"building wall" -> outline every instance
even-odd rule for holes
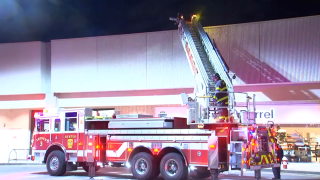
[[[179,94],[188,89],[186,93],[192,93],[194,82],[177,30],[168,31],[72,39],[54,40],[50,43],[33,42],[23,43],[0,44],[0,109],[43,108],[51,104],[62,107],[87,106],[104,106],[151,105],[180,104]],[[319,53],[320,25],[319,16],[310,17],[216,27],[209,27],[205,28],[211,39],[215,41],[222,55],[231,69],[238,77],[234,82],[236,91],[238,85],[256,84],[261,88],[266,84],[271,87],[257,90],[256,86],[241,86],[241,92],[256,92],[258,101],[275,101],[308,100],[319,101],[320,97],[319,85],[320,79],[320,57]],[[313,85],[284,84],[279,86],[274,83],[293,83],[315,81]],[[142,95],[147,90],[162,90],[163,94],[154,94]],[[96,92],[95,97],[87,97],[82,93]],[[58,94],[59,104],[55,104],[56,98],[49,92]],[[130,97],[124,94],[129,91],[138,92]],[[180,88],[182,92],[171,94],[167,93]],[[118,92],[117,96],[108,96],[108,92]],[[77,97],[60,98],[60,95],[67,95]],[[237,102],[242,102],[243,98],[237,98]],[[145,96],[140,98],[132,96]]]
[[[11,159],[15,159],[15,153],[11,150],[16,149],[26,149],[24,150],[16,150],[18,159],[26,159],[29,153],[28,149],[30,148],[30,110],[23,109],[19,109],[3,110],[0,109],[0,147],[1,151],[0,156],[0,163],[8,163],[9,153]]]
[[[9,110],[0,110],[0,128],[13,129],[29,129],[29,123],[30,115],[29,110],[25,109],[11,109]]]
[[[186,57],[179,39],[177,31],[164,31],[162,32],[144,33],[124,35],[83,38],[79,39],[55,40],[51,42],[52,50],[52,91],[56,93],[67,92],[106,91],[123,90],[137,90],[165,88],[180,88],[193,86],[193,79]]]
[[[261,22],[214,27],[206,27],[205,29],[212,41],[214,40],[225,61],[229,66],[231,71],[237,74],[240,80],[237,81],[237,84],[271,83],[294,82],[320,81],[320,40],[320,16],[308,17],[289,19]]]
[[[12,109],[35,108],[45,108],[45,95],[50,89],[50,43],[34,42],[25,42],[23,43],[14,43],[0,44],[0,109]]]
[[[0,44],[0,82],[1,86],[0,91],[0,95],[10,95],[29,94],[33,94],[44,93],[45,89],[44,79],[44,75],[46,70],[46,63],[43,54],[47,52],[44,49],[45,44],[40,42],[27,42],[25,43],[14,43]]]

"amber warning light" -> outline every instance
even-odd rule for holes
[[[158,147],[157,149],[156,147],[154,150],[155,153],[158,153],[159,151]]]

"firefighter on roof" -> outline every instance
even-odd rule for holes
[[[213,97],[216,102],[217,106],[225,106],[224,107],[228,106],[228,96],[226,84],[220,77],[220,76],[217,72],[213,77],[213,78],[216,83],[214,96]],[[217,110],[218,114],[218,118],[220,122],[228,122],[228,108],[220,108],[218,107]]]

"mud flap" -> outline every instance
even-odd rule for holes
[[[255,177],[255,179],[259,180],[260,178],[261,180],[261,169],[258,169],[254,171]]]
[[[219,171],[219,156],[218,152],[219,148],[218,143],[218,137],[213,133],[212,133],[208,140],[208,167],[210,170],[211,176],[211,180],[216,180],[218,179]]]
[[[88,171],[88,175],[91,179],[92,178],[95,176],[95,163],[91,162],[87,163],[87,164],[89,168]]]

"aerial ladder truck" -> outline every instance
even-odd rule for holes
[[[234,100],[235,94],[228,69],[217,49],[211,41],[198,21],[197,17],[193,16],[190,22],[185,21],[181,14],[176,18],[169,18],[177,23],[180,37],[196,82],[194,97],[188,97],[186,93],[181,93],[182,103],[188,106],[188,118],[166,117],[155,117],[147,115],[123,115],[119,114],[111,118],[98,112],[94,116],[92,108],[52,109],[44,109],[42,113],[35,113],[35,128],[32,140],[32,160],[46,163],[47,170],[51,176],[61,176],[67,171],[73,171],[80,167],[87,171],[89,177],[94,177],[96,171],[105,166],[130,168],[134,178],[141,180],[154,179],[160,174],[166,180],[182,180],[190,176],[198,179],[210,177],[214,180],[218,179],[219,173],[234,170],[240,170],[242,176],[245,169],[254,169],[256,179],[261,179],[261,168],[275,167],[280,166],[275,153],[275,139],[273,122],[269,122],[265,125],[256,125],[255,120],[255,97],[250,97],[245,93],[247,101],[245,105],[246,110],[241,112],[241,116],[235,110],[236,104]],[[219,73],[222,79],[226,82],[229,99],[229,104],[225,107],[216,107],[211,101],[215,85],[211,78],[214,73]],[[213,119],[215,108],[227,108],[234,120],[230,122],[218,122]]]

